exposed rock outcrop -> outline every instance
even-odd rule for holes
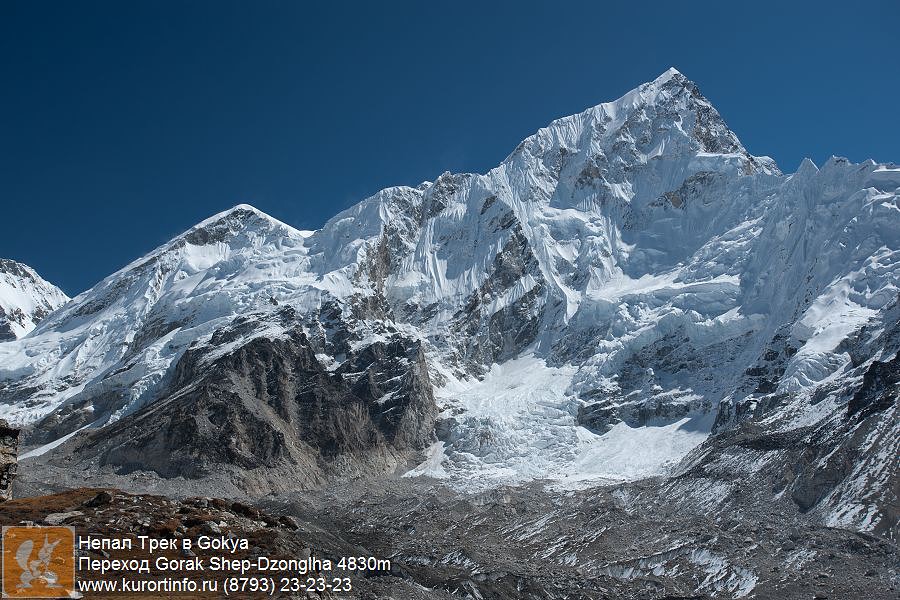
[[[0,501],[9,500],[12,496],[12,484],[17,472],[17,462],[18,440],[19,430],[8,425],[6,421],[0,419]]]
[[[240,478],[250,472],[258,488],[299,488],[313,486],[330,476],[353,476],[389,472],[412,465],[434,438],[434,422],[437,412],[421,344],[398,336],[369,344],[352,353],[340,367],[330,372],[318,359],[306,335],[297,328],[281,338],[258,337],[231,352],[212,360],[200,349],[187,352],[177,366],[172,394],[79,440],[67,460],[110,468],[120,475],[148,469],[165,478],[201,479],[229,472]]]

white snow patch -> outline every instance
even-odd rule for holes
[[[80,432],[95,425],[97,423],[90,423],[54,441],[33,449],[19,456],[19,460],[22,460],[43,455],[66,442]]]

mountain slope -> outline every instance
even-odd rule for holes
[[[60,289],[44,280],[31,267],[12,260],[0,258],[0,342],[21,338],[26,335],[44,318],[51,312],[65,304],[69,299]]]
[[[762,478],[798,463],[782,484],[800,509],[849,526],[885,531],[895,527],[896,454],[895,345],[882,335],[896,322],[900,247],[900,168],[833,158],[819,169],[807,160],[796,174],[783,175],[771,159],[750,155],[695,84],[673,69],[617,100],[553,122],[522,142],[499,166],[484,174],[446,174],[419,186],[389,188],[339,214],[315,232],[300,232],[244,204],[213,217],[99,283],[43,322],[29,338],[0,346],[0,400],[9,419],[28,426],[27,444],[50,444],[86,426],[89,430],[53,450],[48,461],[100,464],[105,473],[147,469],[163,477],[204,477],[219,467],[261,470],[316,464],[306,484],[342,471],[391,471],[430,452],[411,474],[443,477],[463,488],[549,477],[564,486],[673,473],[685,499],[691,497],[690,477],[701,478],[709,493],[703,501],[726,500],[736,466]],[[848,448],[847,467],[819,486],[816,465],[838,448]],[[748,430],[756,437],[792,440],[791,452],[745,451]],[[365,444],[323,435],[346,416],[347,403],[356,407],[349,430],[365,436]],[[285,368],[290,379],[315,381],[316,392],[283,385],[270,369],[299,360],[305,368]],[[305,429],[302,409],[313,403],[325,429]],[[257,383],[234,395],[207,379],[211,371],[235,387]],[[216,447],[208,421],[230,432],[225,448]],[[184,454],[204,467],[192,471],[188,460],[161,461]],[[345,399],[312,402],[308,394]],[[816,447],[801,441],[817,430]],[[260,494],[273,479],[259,476]],[[795,458],[803,444],[813,453]]]

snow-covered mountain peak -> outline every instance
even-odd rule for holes
[[[642,84],[624,95],[618,100],[610,104],[618,103],[620,108],[628,105],[653,104],[664,104],[670,102],[679,95],[686,92],[698,100],[702,98],[697,85],[672,66],[653,80]]]
[[[35,325],[51,312],[66,303],[69,299],[60,289],[41,278],[31,267],[13,260],[0,258],[0,342],[23,337],[34,329]]]
[[[178,243],[182,240],[193,245],[204,245],[215,243],[228,242],[236,237],[245,236],[253,234],[266,234],[266,232],[276,232],[291,236],[299,234],[299,231],[256,208],[248,204],[239,204],[234,207],[205,219],[181,235],[172,240],[169,244]]]
[[[10,259],[0,258],[0,274],[12,276],[23,282],[28,282],[34,284],[42,280],[32,268],[22,263]]]
[[[655,80],[637,87],[616,100],[597,105],[577,114],[555,120],[524,140],[491,175],[511,182],[512,186],[529,191],[523,202],[544,201],[560,207],[584,206],[585,201],[604,204],[630,203],[635,200],[649,204],[698,173],[718,173],[731,177],[754,174],[781,175],[771,158],[751,155],[727,126],[719,113],[692,82],[676,70],[670,69]],[[552,188],[536,182],[535,178],[552,180]]]
[[[126,310],[134,318],[142,309],[150,310],[166,295],[185,296],[209,288],[229,287],[273,275],[292,261],[290,257],[306,255],[305,242],[310,233],[300,231],[247,204],[241,204],[206,219],[108,277],[89,290],[77,296],[67,310],[56,315],[46,324],[47,328],[67,328],[83,321],[84,317],[106,313],[114,315]]]
[[[228,209],[209,217],[198,223],[187,231],[189,232],[195,230],[212,226],[223,222],[240,223],[245,223],[255,221],[261,223],[267,222],[273,226],[288,226],[285,224],[252,205],[244,203],[240,203]]]
[[[670,67],[656,78],[652,83],[660,85],[665,83],[669,80],[678,77],[684,78],[684,76],[678,69],[674,67]]]

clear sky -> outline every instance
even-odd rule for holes
[[[499,163],[522,139],[551,120],[615,98],[673,65],[698,84],[751,153],[772,155],[784,171],[793,171],[805,155],[820,164],[831,155],[900,162],[900,3],[896,0],[841,2],[567,2],[379,2],[197,1],[53,2],[0,0],[0,256],[25,261],[71,296],[215,212],[245,201],[298,228],[316,229],[337,212],[386,186],[431,180],[445,170],[483,172]]]

